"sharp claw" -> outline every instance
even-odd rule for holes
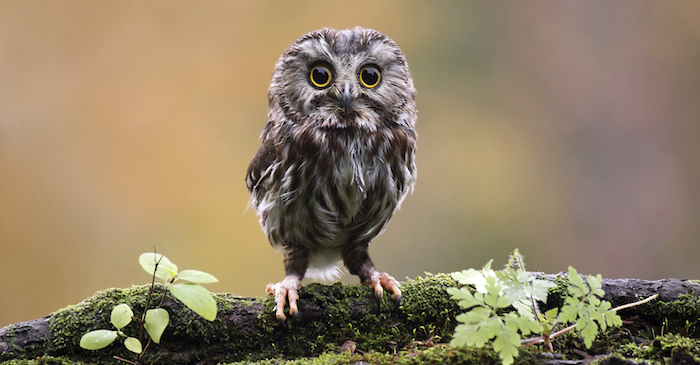
[[[266,292],[271,295],[274,295],[276,304],[275,311],[276,318],[281,322],[285,322],[287,318],[284,312],[284,307],[289,303],[289,314],[297,318],[299,314],[297,303],[298,295],[297,290],[299,290],[301,285],[300,281],[297,277],[289,276],[282,281],[276,284],[268,284],[266,288]]]
[[[290,302],[290,306],[289,313],[290,315],[296,318],[299,316],[299,311],[297,306],[295,302],[291,303]]]
[[[385,289],[392,293],[391,298],[394,302],[395,308],[398,308],[402,297],[402,293],[398,286],[398,282],[394,278],[387,274],[374,271],[366,281],[363,281],[363,284],[369,286],[374,292],[376,301],[379,307]]]
[[[377,301],[381,301],[381,300],[383,296],[383,289],[380,285],[377,285],[376,289],[375,287],[375,296],[377,300]]]

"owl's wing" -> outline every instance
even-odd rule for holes
[[[277,153],[274,141],[270,138],[264,138],[261,147],[251,161],[247,170],[246,179],[246,183],[248,188],[251,193],[259,187],[259,182],[267,170],[274,164],[277,159]],[[262,135],[266,136],[265,131]]]

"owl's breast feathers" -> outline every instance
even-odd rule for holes
[[[381,232],[415,181],[415,132],[411,129],[383,126],[370,133],[360,128],[321,128],[310,125],[306,127],[291,123],[268,123],[263,134],[262,146],[250,164],[247,175],[247,186],[251,193],[251,204],[260,216],[261,225],[272,245],[281,250],[291,242],[309,247],[337,247],[344,244],[343,240],[349,237],[359,238],[366,237],[368,241]]]

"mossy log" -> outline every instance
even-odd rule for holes
[[[499,363],[492,350],[461,350],[438,344],[448,342],[456,324],[454,317],[461,311],[445,290],[455,285],[449,276],[440,274],[406,281],[400,285],[404,295],[398,307],[387,296],[378,303],[368,288],[357,285],[306,285],[300,292],[299,304],[301,315],[280,323],[275,317],[271,298],[246,298],[217,293],[218,314],[216,320],[210,322],[198,316],[168,294],[163,306],[171,315],[170,323],[159,345],[152,344],[146,352],[143,363],[178,364],[212,364],[269,359],[314,357],[323,354],[339,354],[344,344],[351,344],[357,356],[369,356],[374,353],[386,356],[403,353],[405,361],[430,361],[436,357],[444,361],[456,363],[470,362],[469,357],[480,356],[473,363]],[[46,317],[0,328],[0,364],[50,364],[119,363],[112,356],[134,359],[135,355],[124,349],[119,340],[102,350],[90,351],[79,347],[80,338],[86,332],[97,329],[111,329],[110,316],[113,306],[122,303],[130,304],[137,316],[144,310],[149,286],[137,286],[127,289],[111,289],[100,292],[82,302],[58,311]],[[695,292],[700,294],[700,283],[671,279],[648,281],[632,279],[603,279],[606,298],[615,305],[633,302],[643,297],[659,293],[659,300],[624,310],[621,314],[634,337],[638,331],[677,333],[685,331],[687,336],[698,337],[696,326],[700,321],[700,310]],[[562,300],[558,293],[566,292],[567,278],[561,275],[547,275],[560,286],[552,291],[544,307],[557,306]],[[158,284],[149,307],[155,307],[162,297],[163,287]],[[139,330],[135,321],[122,330],[129,335],[139,337]],[[559,360],[547,360],[534,355],[517,359],[552,364]],[[588,354],[605,353],[605,338],[599,350],[588,350]],[[587,350],[574,340],[568,340],[567,345]],[[535,352],[545,352],[540,346]],[[349,356],[348,363],[356,362]]]

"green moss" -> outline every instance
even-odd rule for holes
[[[646,317],[652,318],[657,324],[653,329],[653,333],[665,333],[669,332],[681,334],[690,337],[696,337],[700,335],[698,331],[698,325],[700,325],[700,300],[692,291],[678,297],[678,299],[672,302],[653,301],[642,305],[635,309],[635,312]]]
[[[482,349],[455,348],[447,346],[455,327],[455,315],[463,312],[445,290],[456,285],[448,274],[438,274],[400,283],[403,295],[399,308],[387,295],[378,303],[369,288],[359,285],[345,285],[338,283],[332,285],[308,284],[300,290],[299,306],[302,312],[298,318],[291,317],[284,323],[275,318],[273,297],[247,299],[228,294],[215,294],[220,314],[214,322],[206,321],[168,295],[164,304],[171,316],[171,321],[160,345],[151,345],[144,363],[152,363],[159,354],[167,356],[177,353],[179,363],[243,361],[265,364],[314,364],[327,363],[354,364],[359,361],[375,364],[408,364],[449,363],[499,364],[497,356],[489,346]],[[568,359],[580,359],[577,349],[592,355],[613,353],[654,362],[666,362],[674,358],[698,361],[700,356],[696,330],[700,316],[699,300],[691,292],[670,303],[653,302],[626,310],[623,314],[634,317],[635,324],[602,332],[590,349],[586,349],[580,337],[572,331],[555,339],[555,350]],[[9,360],[0,365],[8,365],[116,363],[113,355],[135,360],[135,355],[125,350],[120,339],[106,349],[95,351],[82,350],[78,345],[81,335],[93,329],[112,329],[109,321],[112,308],[119,303],[130,304],[137,316],[143,313],[149,286],[136,286],[131,288],[105,290],[82,302],[56,312],[48,319],[53,335],[50,352],[32,348],[17,355],[28,360]],[[521,349],[515,364],[541,363],[540,353],[545,351],[540,344]],[[568,288],[568,278],[561,276],[554,279],[558,286],[550,292],[551,305],[556,305]],[[341,345],[348,340],[356,342],[356,353],[339,353]],[[157,306],[163,294],[163,286],[158,284],[149,307]],[[124,329],[127,334],[138,337],[138,327],[135,321]],[[432,347],[414,347],[420,344],[443,343]],[[638,345],[641,338],[649,341]]]
[[[248,310],[259,314],[254,322],[249,324],[250,331],[240,331],[241,326],[232,326],[230,322],[236,319],[218,317],[213,323],[202,319],[167,294],[164,306],[171,315],[170,326],[166,330],[161,345],[151,347],[145,360],[153,359],[158,354],[189,349],[190,360],[212,357],[211,348],[215,348],[229,359],[237,357],[251,360],[280,357],[289,358],[320,355],[326,352],[337,351],[346,340],[354,340],[361,351],[394,352],[413,341],[431,338],[447,339],[454,328],[454,318],[457,308],[456,303],[446,294],[445,289],[455,285],[448,275],[431,275],[401,284],[403,296],[399,309],[387,294],[379,303],[369,288],[358,285],[345,285],[338,283],[330,286],[311,284],[301,288],[299,303],[302,312],[299,318],[290,317],[285,323],[278,322],[274,314],[274,300],[270,297],[258,299],[246,299],[227,294],[215,295],[221,314]],[[105,349],[97,351],[87,351],[79,347],[80,336],[91,330],[113,328],[109,321],[112,308],[119,303],[128,303],[137,315],[143,313],[149,286],[136,286],[128,289],[110,289],[97,293],[87,300],[54,313],[49,320],[54,335],[53,348],[56,354],[68,354],[77,359],[110,360],[113,355],[131,359],[135,356],[124,349],[120,339]],[[148,308],[156,307],[163,294],[163,285],[157,285]],[[135,320],[122,331],[137,338],[139,328]]]
[[[2,365],[87,365],[88,363],[81,362],[62,357],[56,357],[46,355],[32,359],[15,359],[7,361],[0,363]]]
[[[231,365],[254,364],[261,365],[322,365],[329,364],[350,365],[366,363],[376,365],[380,365],[439,364],[476,364],[493,365],[500,364],[500,361],[492,350],[484,349],[456,348],[446,345],[439,345],[431,347],[404,350],[393,353],[380,352],[356,353],[352,354],[348,352],[340,353],[326,353],[317,357],[300,359],[292,359],[286,360],[282,358],[267,359],[256,362],[246,361],[228,364]],[[515,364],[520,365],[532,364],[536,363],[532,358],[522,357],[516,360]]]
[[[664,364],[679,364],[683,363],[690,364],[695,364],[700,363],[700,341],[690,338],[675,334],[667,334],[662,336],[658,336],[650,341],[639,344],[632,342],[622,346],[618,352],[620,356],[623,356],[641,361],[649,361]]]
[[[271,297],[262,302],[265,309],[258,318],[261,331],[268,334],[272,337],[273,346],[263,349],[265,355],[292,357],[305,356],[316,356],[329,351],[337,351],[346,340],[357,342],[357,348],[366,351],[396,351],[412,341],[426,339],[432,336],[448,337],[454,329],[454,312],[457,308],[456,303],[446,294],[445,289],[455,285],[448,275],[436,275],[409,281],[401,284],[403,295],[400,307],[397,309],[394,302],[386,294],[379,303],[374,298],[372,291],[368,287],[357,285],[345,285],[338,283],[328,286],[313,283],[306,286],[300,291],[299,306],[302,312],[299,318],[290,317],[285,323],[280,323],[274,316],[274,302]],[[315,308],[314,313],[321,313],[320,318],[311,318],[304,308]]]

